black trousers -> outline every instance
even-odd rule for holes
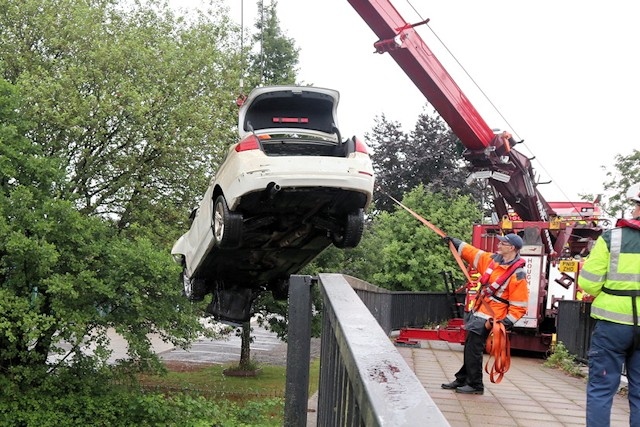
[[[471,331],[467,331],[464,347],[464,355],[463,364],[459,371],[455,374],[456,380],[460,383],[466,384],[476,389],[484,390],[483,379],[483,357],[486,341],[490,331],[486,329],[483,329],[482,335]]]

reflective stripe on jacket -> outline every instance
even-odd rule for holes
[[[606,288],[612,290],[616,293],[640,291],[640,231],[626,227],[606,231],[597,239],[593,248],[584,263],[578,279],[579,286],[586,292],[595,297],[591,307],[591,318],[602,319],[617,323],[634,325],[632,302],[633,297],[621,295],[614,295],[602,290]]]
[[[528,287],[526,279],[526,274],[523,268],[518,268],[504,284],[496,291],[494,295],[503,300],[508,301],[508,304],[493,297],[489,297],[489,305],[493,311],[495,319],[499,320],[506,317],[514,323],[526,314],[528,303]],[[504,263],[501,255],[487,252],[470,245],[463,241],[457,250],[463,259],[474,267],[478,272],[485,272],[490,266],[493,260],[495,262],[488,281],[489,284],[493,283],[508,270],[510,266],[520,258],[519,254],[510,262]],[[475,314],[479,317],[486,318],[492,317],[489,310],[483,303]]]

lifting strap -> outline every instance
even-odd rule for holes
[[[428,221],[409,208],[404,205],[389,194],[382,192],[386,195],[393,201],[408,212],[422,223],[433,231],[441,237],[445,237],[446,235],[444,232]],[[469,282],[473,282],[466,267],[465,266],[463,261],[453,243],[449,241],[449,247],[458,265],[464,274],[466,278]]]
[[[510,369],[510,347],[509,336],[503,323],[495,321],[492,324],[492,328],[485,345],[485,349],[489,356],[485,364],[484,370],[488,373],[492,383],[500,383],[504,375]],[[493,358],[493,363],[489,371],[489,364]]]

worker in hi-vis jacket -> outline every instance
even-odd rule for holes
[[[606,231],[597,239],[580,272],[578,283],[583,290],[594,297],[591,307],[591,315],[596,321],[591,337],[590,348],[588,352],[589,371],[587,389],[586,423],[588,427],[605,427],[610,425],[610,417],[613,398],[618,389],[624,364],[628,381],[628,397],[630,408],[630,426],[640,426],[640,326],[638,320],[640,301],[640,182],[630,187],[626,196],[633,206],[632,219],[622,219],[618,221],[615,228]]]
[[[520,257],[519,252],[523,245],[523,240],[516,234],[508,234],[504,236],[496,236],[499,240],[496,253],[486,252],[458,239],[447,236],[443,238],[446,242],[452,242],[462,258],[482,274],[479,281],[482,285],[479,296],[471,311],[465,318],[465,326],[466,334],[464,348],[464,361],[453,382],[440,385],[445,389],[452,389],[459,393],[470,394],[484,394],[482,363],[485,345],[494,321],[503,323],[507,331],[511,330],[516,321],[526,314],[528,302],[528,288],[524,268],[524,260]]]

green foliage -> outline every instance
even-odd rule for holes
[[[448,248],[437,234],[424,225],[398,205],[392,213],[382,212],[375,216],[367,226],[361,242],[357,248],[344,251],[329,248],[309,266],[310,275],[322,272],[338,272],[354,276],[380,287],[393,290],[420,291],[444,291],[443,272],[449,271],[453,273],[454,278],[462,282],[464,277]],[[469,241],[473,226],[481,214],[477,206],[469,196],[459,196],[449,197],[439,193],[431,193],[420,185],[404,195],[402,203],[449,235]]]
[[[36,425],[44,427],[87,426],[95,425],[106,426],[213,426],[236,427],[262,425],[278,425],[276,421],[280,422],[283,405],[282,399],[271,398],[260,402],[248,402],[245,406],[227,400],[213,401],[186,393],[142,393],[137,389],[112,385],[111,378],[104,374],[94,373],[93,381],[88,381],[86,376],[81,377],[82,382],[65,375],[51,377],[40,387],[9,396],[5,387],[0,394],[0,425]],[[68,386],[69,379],[74,387]]]
[[[624,156],[618,153],[615,157],[614,166],[614,171],[607,171],[606,175],[609,180],[604,183],[604,189],[615,193],[608,199],[607,206],[607,210],[610,215],[615,218],[623,218],[625,213],[629,211],[630,205],[626,198],[626,192],[630,186],[640,182],[640,150],[633,149],[631,154]]]
[[[455,278],[462,280],[464,276],[457,266],[447,246],[443,244],[440,237],[402,208],[398,207],[394,213],[383,213],[376,219],[376,223],[372,230],[372,235],[365,244],[376,253],[376,260],[377,271],[370,277],[357,276],[386,289],[417,291],[444,291],[442,276],[444,271],[453,271]],[[473,224],[478,218],[480,213],[475,203],[467,196],[451,198],[438,193],[429,193],[422,186],[418,186],[404,196],[402,203],[449,235],[469,241]]]
[[[544,363],[544,366],[560,369],[573,376],[579,377],[583,377],[585,376],[581,369],[581,365],[576,360],[576,356],[570,353],[566,348],[562,342],[558,342],[555,347],[554,351],[547,359]]]
[[[439,116],[423,113],[419,117],[414,129],[409,135],[402,131],[400,123],[388,120],[384,115],[378,118],[371,134],[366,135],[373,149],[372,158],[376,175],[376,182],[379,189],[375,197],[376,209],[392,212],[395,206],[393,201],[385,195],[385,193],[398,200],[407,192],[419,185],[424,186],[428,191],[454,197],[459,194],[470,194],[477,203],[490,200],[491,196],[487,190],[477,183],[467,185],[465,181],[467,174],[465,168],[467,164],[458,147],[462,144]]]
[[[130,357],[153,362],[157,358],[152,354],[148,334],[157,333],[164,339],[180,346],[188,345],[202,329],[190,306],[186,304],[175,284],[179,268],[170,261],[169,247],[156,245],[146,238],[129,238],[119,233],[108,220],[78,212],[74,199],[68,201],[61,190],[66,180],[59,157],[44,154],[43,146],[28,141],[20,130],[28,128],[28,123],[16,116],[8,106],[15,105],[18,95],[10,84],[2,80],[0,103],[2,145],[0,205],[0,372],[13,378],[22,378],[26,384],[36,383],[46,374],[42,368],[49,357],[57,357],[59,370],[68,360],[78,363],[87,347],[93,345],[95,358],[104,362],[109,356],[107,331],[112,327],[128,340]]]
[[[255,25],[255,33],[252,37],[253,48],[249,57],[250,87],[266,85],[283,85],[296,84],[299,49],[295,47],[295,42],[284,34],[281,28],[277,13],[277,1],[272,1],[270,5],[265,8],[262,1],[258,1],[258,15]],[[258,315],[259,324],[276,333],[281,339],[286,340],[288,305],[286,301],[276,301],[270,293],[264,293],[254,304],[254,310]],[[242,331],[241,358],[239,362],[239,367],[250,365],[250,335],[247,329],[249,325],[245,324]],[[320,319],[315,319],[313,324],[318,324]]]
[[[297,77],[297,68],[299,57],[299,49],[295,47],[295,41],[285,35],[281,28],[277,13],[277,1],[273,1],[266,8],[263,1],[257,1],[258,15],[255,25],[255,33],[252,37],[253,49],[249,57],[250,87],[268,85],[295,84]]]
[[[60,189],[84,213],[116,219],[117,226],[132,235],[143,235],[162,244],[168,244],[176,236],[175,225],[186,225],[189,212],[206,188],[208,179],[225,154],[229,143],[235,141],[237,83],[240,78],[238,30],[229,20],[219,1],[209,12],[196,12],[191,16],[176,15],[163,1],[71,0],[0,0],[0,55],[4,64],[3,75],[21,90],[20,106],[21,116],[32,123],[27,135],[33,143],[43,148],[44,154],[63,160],[68,179]]]

